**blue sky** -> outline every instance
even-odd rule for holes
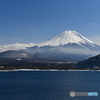
[[[56,35],[61,33],[66,30],[75,30],[80,33],[84,36],[88,38],[96,41],[100,36],[100,0],[0,0],[0,45],[6,44],[19,43],[39,43],[44,41]]]

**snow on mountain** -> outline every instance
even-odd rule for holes
[[[0,58],[33,58],[33,56],[25,52],[18,51],[12,50],[7,50],[9,51],[1,52],[0,54]]]
[[[3,52],[9,50],[15,50],[26,49],[24,48],[29,47],[36,46],[32,43],[28,44],[24,44],[17,43],[13,44],[5,45],[0,45],[0,52]]]
[[[52,38],[44,42],[39,44],[40,48],[42,46],[54,46],[65,45],[70,43],[74,43],[84,46],[81,44],[88,44],[94,46],[93,43],[94,45],[94,43],[83,36],[77,32],[75,31],[64,31],[63,33],[59,34]]]
[[[0,46],[0,51],[15,50],[20,50],[18,51],[22,53],[15,52],[12,55],[12,52],[9,53],[7,52],[9,58],[11,56],[8,54],[11,54],[13,58],[15,54],[17,58],[19,55],[21,58],[21,54],[22,55],[26,57],[28,53],[29,54],[35,57],[36,59],[41,60],[58,61],[78,61],[83,60],[92,56],[94,56],[100,53],[100,46],[98,45],[97,45],[80,34],[78,32],[74,31],[64,31],[63,33],[59,34],[52,38],[44,42],[37,45],[32,44],[34,43],[28,44],[20,44],[18,43],[10,45],[6,45]],[[7,57],[6,56],[5,52],[2,54],[2,58],[3,57]],[[24,52],[26,53],[23,54],[23,52]],[[5,54],[5,56],[3,56],[4,54]]]
[[[36,57],[44,59],[57,60],[55,59],[62,60],[73,60],[73,61],[77,59],[80,60],[85,59],[89,57],[94,56],[100,53],[100,46],[98,45],[97,45],[80,34],[78,32],[74,31],[64,31],[63,33],[59,34],[52,38],[44,42],[37,45],[38,46],[30,47],[25,49],[25,52],[27,52],[35,56]]]

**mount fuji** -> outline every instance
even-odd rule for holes
[[[88,58],[92,56],[94,56],[100,53],[100,46],[94,43],[83,36],[77,32],[75,31],[64,31],[63,33],[59,34],[52,38],[44,42],[37,45],[38,46],[29,47],[23,50],[24,51],[34,56],[39,59],[43,60],[58,61],[78,61]]]
[[[82,36],[82,35],[75,31],[64,31],[63,33],[59,34],[52,38],[48,40],[47,41],[40,44],[38,45],[41,46],[54,46],[65,45],[70,43],[74,43],[78,44],[82,46],[82,44],[88,44],[93,46],[93,42]]]

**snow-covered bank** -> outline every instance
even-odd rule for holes
[[[100,71],[100,70],[62,70],[50,69],[46,69],[40,70],[42,69],[17,69],[13,70],[0,70],[0,72],[4,72],[13,71]]]

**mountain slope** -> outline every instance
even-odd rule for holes
[[[0,53],[0,58],[32,58],[33,56],[27,53],[19,51],[18,51],[11,50],[7,51]]]
[[[63,62],[70,61],[79,61],[83,60],[92,56],[94,56],[100,53],[100,46],[98,45],[97,45],[80,34],[78,32],[74,31],[64,31],[63,33],[59,34],[56,36],[44,42],[39,44],[36,46],[35,46],[32,44],[28,45],[14,44],[12,45],[14,46],[10,45],[11,48],[11,46],[17,49],[20,48],[21,48],[21,50],[15,51],[13,50],[0,53],[0,58],[33,58],[33,57],[39,60],[56,61],[65,61]],[[8,47],[9,49],[9,46]]]
[[[94,57],[92,57],[86,60],[80,62],[75,66],[82,68],[96,68],[94,69],[100,68],[100,54]]]
[[[64,61],[77,61],[85,59],[92,56],[96,55],[100,53],[100,46],[95,44],[91,41],[86,38],[77,32],[75,31],[64,31],[64,32],[44,42],[39,44],[39,45],[32,47],[30,47],[24,50],[24,51],[29,53],[40,59],[58,60],[61,61],[59,60]]]

